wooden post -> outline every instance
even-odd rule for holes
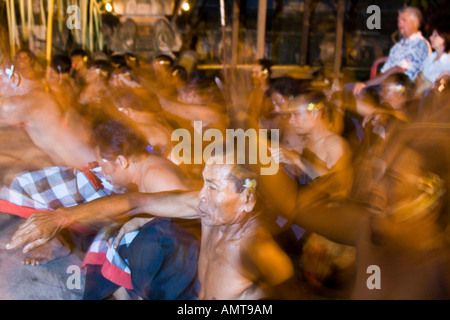
[[[300,52],[300,65],[303,66],[307,64],[308,47],[309,39],[310,20],[311,6],[311,0],[304,0],[304,10],[303,12],[302,31],[301,45]]]
[[[81,0],[81,20],[82,24],[81,29],[81,38],[82,48],[85,49],[87,48],[87,30],[88,10],[88,0]]]
[[[47,29],[46,50],[46,54],[47,66],[50,66],[51,62],[52,46],[52,39],[53,21],[53,17],[54,1],[52,0],[48,0],[48,12],[47,23],[48,21]]]
[[[93,52],[95,51],[94,44],[94,20],[93,22],[94,16],[94,0],[90,0],[89,3],[89,9],[88,13],[89,23],[89,38],[88,36],[89,49],[92,53]]]
[[[256,58],[256,59],[260,59],[264,58],[265,40],[266,17],[267,9],[267,0],[259,0],[258,9],[257,33]]]
[[[335,57],[334,64],[334,83],[337,84],[339,80],[341,65],[342,56],[343,38],[344,17],[345,9],[345,0],[338,0],[337,12],[336,31]]]
[[[29,50],[33,51],[33,34],[32,25],[34,18],[33,20],[33,15],[32,0],[27,0],[27,19],[28,39]]]
[[[222,40],[222,53],[223,63],[224,77],[226,74],[226,67],[227,63],[226,54],[226,36],[225,32],[226,20],[225,1],[224,0],[220,0],[220,11],[221,21],[222,37],[221,42]]]
[[[234,0],[233,3],[232,27],[232,43],[231,64],[234,69],[237,65],[238,59],[238,53],[239,31],[239,0]]]

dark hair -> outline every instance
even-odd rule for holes
[[[147,150],[148,142],[142,134],[141,132],[122,121],[115,119],[107,119],[109,120],[98,121],[94,123],[93,132],[94,141],[98,144],[100,153],[102,157],[108,160],[116,159],[118,155],[128,156],[149,154],[149,151]]]
[[[124,55],[112,55],[110,58],[111,63],[112,67],[118,69],[124,67],[125,67],[126,69],[127,65],[126,59]]]
[[[398,85],[401,85],[406,88],[404,94],[408,96],[411,92],[414,86],[414,84],[406,74],[402,73],[397,73],[389,76],[385,79],[384,83],[388,83],[389,82],[394,83]]]
[[[140,65],[140,62],[138,56],[130,52],[126,52],[124,55],[125,59],[128,60],[129,60],[133,62],[138,66]]]
[[[266,70],[268,74],[268,78],[270,78],[272,75],[272,71],[271,69],[273,64],[271,60],[267,59],[259,59],[257,60],[257,64],[259,64],[262,68],[263,73]]]
[[[72,58],[77,56],[81,56],[82,58],[87,57],[85,58],[89,58],[89,54],[85,50],[81,49],[75,49],[70,53],[70,57]]]
[[[171,68],[174,64],[174,60],[169,56],[165,54],[159,54],[152,60],[155,61],[163,61],[168,63]]]
[[[292,96],[293,97],[305,92],[305,88],[304,84],[300,81],[290,76],[285,76],[274,79],[270,87],[266,92],[266,94],[269,98],[275,91],[286,97]]]
[[[172,75],[184,82],[187,82],[188,80],[188,73],[186,69],[184,67],[180,66],[175,66],[172,70]]]
[[[310,89],[305,91],[301,94],[295,98],[303,102],[316,105],[318,109],[321,113],[321,117],[329,122],[333,122],[334,117],[336,109],[334,105],[328,101],[327,97],[324,92],[317,89]],[[321,106],[319,109],[319,104]]]
[[[36,57],[34,53],[30,50],[25,48],[21,48],[16,54],[17,55],[21,53],[23,53],[27,54],[30,59],[34,61],[35,59],[36,61]]]
[[[450,52],[450,30],[449,23],[447,22],[445,23],[435,23],[437,24],[433,25],[432,30],[435,30],[439,35],[441,37],[444,39],[444,51],[446,52]]]
[[[66,55],[56,55],[58,56],[53,57],[51,62],[51,66],[56,72],[61,73],[69,73],[71,69],[72,63],[70,57]]]
[[[87,68],[90,69],[95,69],[101,71],[103,71],[102,72],[106,78],[110,78],[109,77],[113,69],[112,65],[108,62],[104,60],[94,60],[96,61],[91,61],[87,63]]]

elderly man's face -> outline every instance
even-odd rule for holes
[[[418,21],[407,12],[403,12],[398,15],[398,30],[401,36],[406,38],[413,34],[417,32],[419,28],[419,24]]]
[[[244,193],[237,193],[235,186],[233,181],[229,179],[230,170],[232,169],[232,165],[222,164],[207,164],[203,172],[204,185],[200,193],[200,200],[199,211],[203,223],[209,226],[213,226],[230,225],[238,221],[245,216],[245,212],[246,198]]]

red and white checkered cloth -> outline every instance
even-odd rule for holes
[[[69,207],[94,200],[115,193],[121,193],[124,191],[115,189],[101,174],[101,168],[91,163],[90,167],[79,169],[64,167],[49,167],[34,171],[19,173],[9,185],[4,185],[0,191],[0,211],[27,218],[34,212],[51,212],[62,207]],[[88,228],[78,223],[75,227],[81,229],[80,231],[88,232]]]

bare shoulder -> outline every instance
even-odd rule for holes
[[[168,160],[161,157],[155,156],[150,156],[147,161],[147,165],[144,173],[143,173],[145,177],[144,182],[145,192],[156,192],[172,190],[187,190],[188,188],[184,182],[184,178],[183,174],[179,168],[174,164]]]
[[[344,148],[348,146],[348,143],[345,138],[337,134],[330,134],[325,140],[325,144],[326,142],[327,146],[334,146]]]
[[[346,139],[336,134],[332,134],[326,138],[325,142],[325,146],[328,151],[328,158],[327,163],[328,167],[333,166],[340,159],[344,157],[347,158],[351,155],[351,150],[349,144]]]

